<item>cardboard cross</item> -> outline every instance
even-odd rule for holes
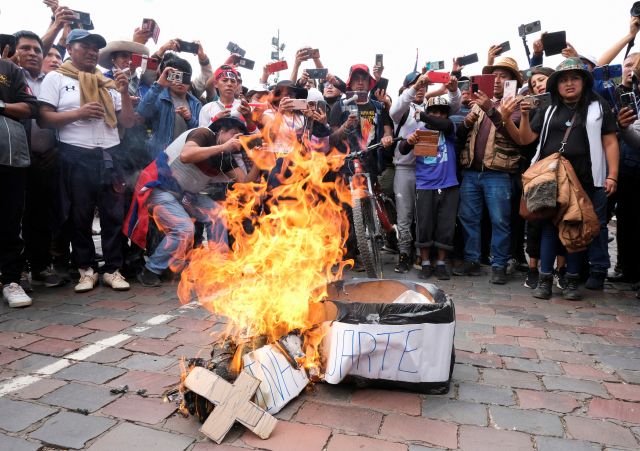
[[[242,370],[233,385],[203,367],[194,367],[184,381],[184,385],[194,392],[206,398],[216,406],[203,425],[200,430],[219,445],[228,431],[237,420],[263,439],[267,439],[277,424],[277,420],[252,402],[250,400],[254,395],[260,384],[260,380]]]

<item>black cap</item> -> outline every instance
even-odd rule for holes
[[[417,71],[414,71],[410,73],[404,78],[403,85],[404,89],[409,87],[416,82],[418,78],[422,75],[422,73]]]

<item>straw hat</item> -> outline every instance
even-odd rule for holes
[[[111,61],[111,54],[114,52],[123,51],[150,56],[150,51],[146,46],[129,40],[110,41],[105,47],[100,50],[98,64],[102,67],[108,70],[112,69],[113,65]]]
[[[517,63],[513,58],[507,57],[501,57],[496,59],[493,65],[489,66],[485,66],[482,70],[482,74],[492,74],[495,68],[503,68],[509,70],[517,81],[518,83],[518,87],[521,87],[523,83],[523,79],[522,75],[519,70]]]

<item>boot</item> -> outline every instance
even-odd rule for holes
[[[563,296],[565,300],[573,300],[577,301],[581,300],[581,295],[579,291],[579,275],[575,274],[570,274],[566,273],[566,279],[567,285],[563,292]]]
[[[539,282],[537,287],[533,293],[533,297],[547,300],[551,298],[552,293],[553,279],[553,275],[551,274],[540,273],[539,278]]]

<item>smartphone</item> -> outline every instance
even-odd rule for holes
[[[315,68],[313,69],[306,69],[307,75],[308,73],[309,78],[314,79],[324,79],[327,77],[328,73],[328,69],[324,68]]]
[[[231,42],[227,45],[227,50],[231,52],[232,54],[236,53],[243,57],[245,56],[246,52],[246,51],[241,48],[236,44]]]
[[[7,45],[10,47],[8,57],[12,57],[15,53],[16,49],[16,40],[14,36],[5,34],[0,34],[0,54],[2,53]]]
[[[327,112],[327,105],[326,101],[322,100],[324,101],[318,101],[317,104],[317,108],[316,106],[317,111],[322,111],[326,116]]]
[[[320,58],[320,54],[319,49],[309,49],[307,52],[310,57],[313,58]]]
[[[461,91],[468,91],[469,89],[469,81],[459,81],[458,84],[458,89]]]
[[[254,68],[255,62],[251,60],[242,57],[236,56],[234,58],[234,64],[238,65],[240,67],[245,68],[249,70],[253,70]]]
[[[385,92],[386,93],[388,89],[388,84],[389,80],[381,77],[377,84],[374,87],[374,91],[380,90],[382,92],[383,89]]]
[[[305,99],[291,99],[290,98],[291,102],[292,109],[297,110],[306,110],[307,108],[307,100]]]
[[[427,69],[428,70],[440,70],[444,69],[445,66],[444,61],[435,61],[437,62],[432,62],[428,64]]]
[[[510,97],[515,98],[517,93],[517,84],[518,82],[514,80],[506,80],[504,86],[504,91],[503,98],[507,98]]]
[[[494,89],[495,75],[491,74],[485,74],[487,75],[469,76],[470,80],[471,92],[470,96],[472,100],[477,100],[476,92],[481,91],[485,94],[491,98],[493,97]]]
[[[270,73],[273,73],[288,69],[288,65],[286,61],[278,61],[280,62],[275,62],[269,65],[269,69]]]
[[[511,50],[509,41],[505,41],[505,42],[499,45],[500,48],[501,46],[501,50],[495,55],[501,55],[506,52],[510,50]]]
[[[615,65],[606,65],[594,68],[593,76],[595,80],[609,80],[615,78],[622,77],[622,66],[619,64]]]
[[[246,150],[252,149],[256,147],[261,148],[263,144],[263,140],[262,136],[258,135],[250,135],[246,136],[242,136],[238,138],[240,142]]]
[[[375,63],[376,67],[381,68],[383,67],[383,54],[376,54],[376,56]]]
[[[545,94],[536,95],[525,97],[522,101],[530,104],[532,109],[540,108],[551,105],[551,93],[543,93]]]
[[[450,74],[446,72],[430,72],[432,73],[428,73],[429,78],[432,83],[443,83],[445,84],[450,82]]]
[[[478,62],[479,60],[477,53],[476,53],[469,55],[458,58],[458,64],[461,66],[466,66],[470,64]]]
[[[544,49],[545,56],[551,56],[561,54],[563,49],[567,48],[566,41],[566,31],[561,31],[559,32],[546,33],[541,36]]]
[[[146,65],[147,70],[156,70],[157,72],[158,66],[158,59],[140,55],[136,53],[132,54],[132,59],[131,63],[133,66],[142,67],[143,58],[147,60],[147,67]]]
[[[196,43],[178,40],[175,41],[178,43],[179,48],[179,52],[186,52],[194,54],[198,54],[200,46]]]
[[[71,19],[72,22],[84,25],[88,25],[92,24],[89,13],[74,10],[70,10],[74,13],[75,17],[74,19]]]
[[[519,36],[522,37],[536,32],[541,31],[541,23],[540,21],[536,21],[531,23],[523,25],[522,25],[518,28]]]
[[[190,85],[191,81],[191,75],[192,74],[184,72],[174,71],[173,72],[169,72],[167,75],[167,80],[171,82],[175,82],[187,85]]]
[[[627,93],[621,94],[620,98],[621,104],[621,109],[626,107],[628,109],[633,111],[636,116],[638,113],[637,103],[635,95],[633,92],[629,92],[631,93]]]
[[[364,91],[350,91],[346,92],[346,99],[350,99],[351,98],[355,95],[358,97],[357,102],[361,103],[368,102],[368,93]]]
[[[143,19],[142,29],[148,30],[152,32],[152,38],[155,44],[159,43],[158,42],[159,35],[160,31],[160,29],[156,21],[152,19]]]

